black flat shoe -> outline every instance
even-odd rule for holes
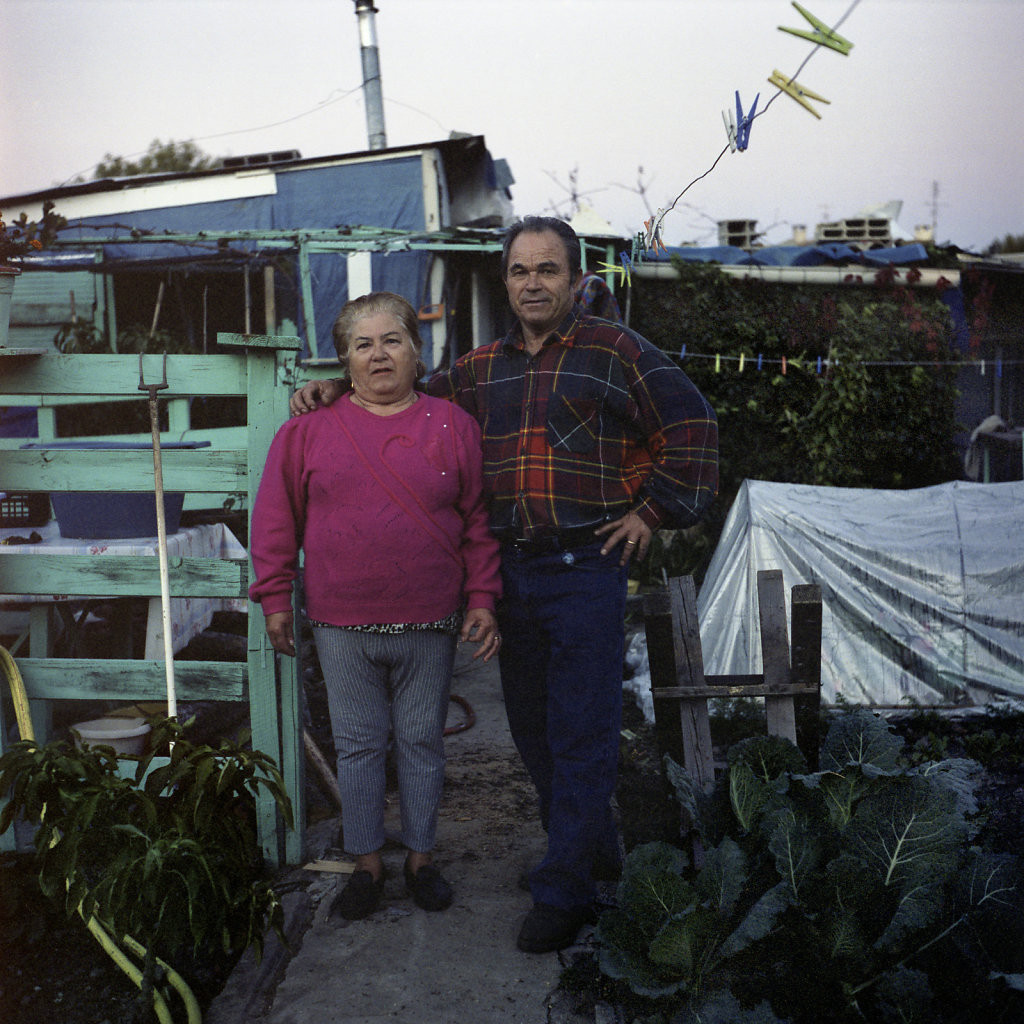
[[[578,907],[566,909],[539,903],[534,905],[524,921],[517,940],[517,947],[522,951],[534,953],[543,953],[561,950],[572,944],[581,928],[594,920],[594,914],[589,906]]]
[[[339,916],[347,920],[358,920],[366,917],[379,907],[383,892],[385,880],[384,872],[376,882],[369,871],[360,870],[354,872],[345,886],[334,900],[329,911],[329,917]]]
[[[453,901],[453,890],[433,864],[425,864],[413,874],[406,864],[404,868],[405,883],[416,904],[426,911],[440,911],[446,909]]]

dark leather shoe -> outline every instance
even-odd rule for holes
[[[379,907],[383,892],[385,880],[384,872],[376,882],[369,871],[361,870],[354,872],[343,889],[334,900],[329,911],[329,917],[339,916],[347,920],[358,920],[366,917]]]
[[[520,950],[533,953],[542,953],[560,950],[572,944],[581,928],[594,920],[594,914],[589,906],[578,907],[566,909],[538,903],[529,912],[521,928],[516,944]]]
[[[594,855],[591,870],[591,877],[594,882],[611,883],[618,882],[621,876],[622,868],[622,863],[618,856],[601,853]]]
[[[440,911],[446,909],[453,901],[453,890],[433,864],[422,865],[414,875],[406,865],[404,869],[405,883],[416,904],[426,911]]]

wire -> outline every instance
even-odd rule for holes
[[[238,129],[192,138],[184,141],[195,143],[201,143],[229,137],[272,129],[291,123],[321,111],[327,107],[341,101],[362,90],[363,84],[356,87],[341,91],[334,89],[326,99],[310,109],[275,122],[243,129]],[[417,107],[385,96],[383,101],[388,104],[403,107],[433,121],[442,131],[446,130],[444,124],[434,116]],[[89,167],[77,172],[60,184],[64,185],[93,171],[99,165],[99,161]],[[150,151],[148,149],[128,155],[122,159],[132,159],[143,156]]]
[[[726,152],[730,151],[731,145],[727,144],[708,169],[685,186],[668,207],[663,212],[659,221],[654,227],[657,228],[666,215],[674,209],[680,200],[691,188],[710,174],[716,167]],[[794,73],[790,77],[789,81],[793,82],[821,47],[820,43],[815,45]],[[847,10],[831,28],[833,32],[843,24],[862,0],[854,0]],[[770,98],[761,111],[752,118],[751,123],[764,116],[774,101],[782,94],[783,90],[779,89]]]

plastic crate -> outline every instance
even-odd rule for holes
[[[152,537],[157,535],[155,495],[151,492],[54,492],[50,495],[60,535],[65,538],[82,539],[102,539]],[[137,442],[69,440],[31,443],[20,446],[27,449],[62,449],[119,451],[149,449],[151,444]],[[179,528],[185,494],[178,492],[164,492],[164,506],[167,534],[175,533]],[[161,445],[162,449],[190,449],[208,447],[209,441],[167,442]]]
[[[157,536],[158,530],[155,496],[144,492],[54,492],[52,496],[54,511],[61,537],[76,539],[121,539]],[[179,492],[164,493],[165,532],[169,535],[178,532],[185,494]]]
[[[50,498],[47,492],[32,492],[30,493],[14,493],[0,494],[0,528],[36,527],[46,525],[50,518]]]

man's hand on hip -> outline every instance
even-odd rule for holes
[[[617,546],[621,544],[622,548],[620,564],[626,566],[635,556],[639,561],[645,557],[653,535],[651,528],[635,513],[630,512],[619,519],[605,524],[595,531],[596,536],[605,536],[605,541],[601,551],[601,555],[607,555]]]

